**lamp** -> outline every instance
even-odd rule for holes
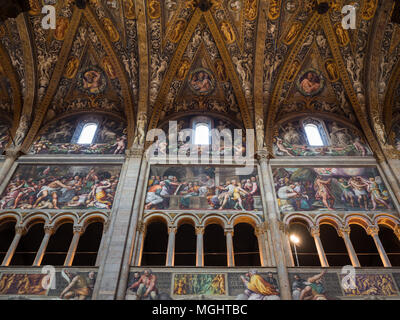
[[[296,258],[297,266],[299,266],[298,256],[296,246],[296,244],[300,243],[300,239],[295,235],[293,233],[290,237],[290,239],[293,244]]]

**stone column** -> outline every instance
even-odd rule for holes
[[[83,234],[84,230],[85,229],[81,226],[74,226],[73,229],[73,237],[68,251],[67,256],[64,263],[64,266],[72,266],[73,260],[75,256],[79,241],[81,234]]]
[[[204,248],[203,239],[204,231],[205,231],[204,227],[197,227],[195,228],[196,234],[196,266],[199,267],[204,267]]]
[[[257,155],[259,162],[260,170],[259,175],[261,176],[261,180],[264,186],[264,192],[263,196],[265,197],[267,208],[267,213],[266,220],[267,218],[270,226],[272,244],[274,249],[274,253],[280,288],[281,298],[284,300],[292,300],[291,290],[286,263],[284,249],[284,245],[282,241],[282,232],[279,227],[280,223],[280,213],[276,205],[276,201],[274,194],[273,178],[268,165],[268,151],[264,149],[258,151]]]
[[[258,242],[259,252],[260,258],[260,262],[262,267],[268,266],[266,249],[265,230],[265,226],[263,223],[255,228],[254,234],[256,235]]]
[[[20,240],[23,235],[26,234],[27,230],[22,226],[16,226],[15,229],[15,235],[13,240],[8,250],[6,255],[3,260],[2,265],[3,266],[9,266],[9,265],[18,246]]]
[[[345,243],[348,253],[350,259],[353,267],[361,267],[360,263],[349,236],[350,232],[350,227],[342,227],[344,228],[339,228],[338,233],[339,236],[342,237]]]
[[[109,227],[109,218],[103,225],[103,231],[101,240],[98,252],[96,259],[95,266],[100,266],[102,260],[104,255],[104,251],[106,235],[108,231]]]
[[[177,227],[175,226],[169,226],[168,229],[168,235],[169,233],[168,242],[167,253],[166,262],[166,266],[174,266],[175,248],[175,236],[177,231]]]
[[[288,225],[285,225],[284,228],[284,234],[282,240],[284,248],[286,261],[288,267],[295,267],[295,262],[293,257],[292,246],[291,248],[290,236],[288,228]]]
[[[227,261],[228,267],[234,267],[234,256],[233,239],[233,235],[234,231],[233,228],[228,228],[224,230],[224,233],[226,238],[227,256]]]
[[[400,203],[400,191],[399,180],[393,170],[392,161],[389,161],[388,163],[384,160],[379,162],[379,165],[384,174],[384,175],[387,179],[390,185],[386,186],[391,188],[395,196],[398,203]],[[399,209],[398,204],[394,203],[396,209],[400,210]]]
[[[143,251],[144,242],[146,234],[146,227],[143,221],[140,221],[137,227],[137,233],[138,231],[137,239],[138,237],[136,253],[134,264],[136,266],[140,266],[141,264],[142,257]]]
[[[3,193],[3,192],[7,185],[8,181],[5,181],[5,179],[10,172],[18,156],[19,151],[14,150],[12,149],[8,149],[10,150],[6,150],[6,156],[5,160],[2,164],[1,168],[0,169],[0,194]]]
[[[393,231],[396,236],[400,242],[400,226],[398,225],[396,225]]]
[[[370,235],[373,239],[377,248],[381,259],[383,263],[384,267],[391,267],[391,264],[389,259],[382,244],[378,235],[379,229],[379,227],[375,226],[369,226],[366,231],[367,231],[367,234]]]
[[[50,226],[44,226],[45,234],[42,240],[41,244],[37,253],[35,259],[33,263],[33,266],[40,266],[46,250],[49,240],[54,231],[54,227]]]
[[[318,226],[315,226],[310,229],[310,232],[314,239],[320,261],[322,267],[329,267],[329,265],[323,247],[320,237],[320,230]]]
[[[137,190],[139,177],[143,170],[142,163],[147,161],[142,161],[143,157],[143,148],[132,148],[126,151],[126,159],[121,171],[120,178],[110,217],[111,217],[109,229],[106,236],[104,250],[104,255],[100,264],[97,279],[93,293],[92,300],[107,300],[124,299],[126,291],[127,278],[129,274],[130,265],[132,257],[133,246],[136,233],[136,228],[139,216],[139,210],[134,210],[135,203],[135,198]]]

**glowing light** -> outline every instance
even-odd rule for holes
[[[195,144],[202,145],[209,144],[209,127],[205,124],[199,124],[196,126],[195,133]]]
[[[324,144],[321,137],[319,130],[317,126],[313,124],[308,124],[304,127],[307,137],[308,141],[310,146],[323,146]]]
[[[291,234],[290,239],[294,244],[298,244],[300,241],[300,240],[296,235],[292,235]]]
[[[91,124],[86,124],[82,130],[78,140],[78,144],[91,144],[94,138],[97,128],[97,124],[89,123]]]

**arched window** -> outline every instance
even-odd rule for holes
[[[308,142],[310,146],[323,146],[324,144],[319,128],[318,129],[317,125],[310,123],[309,123],[304,126],[304,128],[307,138]]]
[[[98,125],[95,123],[88,123],[84,125],[78,139],[78,144],[91,144],[93,141],[95,134],[97,130]]]
[[[197,123],[195,129],[195,144],[200,145],[208,145],[209,143],[209,135],[210,131],[209,126],[205,123]]]

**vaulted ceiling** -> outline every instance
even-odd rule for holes
[[[266,147],[270,148],[277,124],[294,115],[311,113],[331,117],[359,127],[378,158],[399,158],[400,153],[395,147],[394,129],[400,118],[400,25],[389,22],[394,5],[393,0],[184,0],[88,0],[86,9],[78,9],[72,0],[30,0],[31,10],[0,25],[0,109],[3,120],[9,122],[15,145],[23,151],[28,148],[41,128],[48,123],[72,114],[99,112],[112,115],[128,122],[128,146],[132,144],[137,119],[139,115],[147,117],[148,130],[178,116],[205,113],[228,119],[244,128],[257,128],[257,135],[263,134]],[[299,86],[299,79],[311,72],[320,76],[319,90],[314,94],[305,94]],[[356,29],[345,30],[341,27],[342,9],[347,3],[356,7]],[[45,5],[55,5],[57,20],[56,29],[43,29],[41,9]],[[316,4],[329,1],[330,9],[325,13],[317,13]]]

